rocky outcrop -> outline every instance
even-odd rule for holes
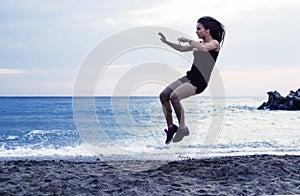
[[[262,109],[277,110],[300,110],[300,90],[299,88],[296,92],[292,91],[285,97],[281,96],[279,92],[275,91],[266,93],[269,95],[268,101],[263,103],[262,105],[257,108],[257,109],[262,110]]]

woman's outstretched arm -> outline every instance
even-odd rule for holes
[[[183,52],[190,51],[192,51],[193,47],[194,46],[188,45],[182,46],[178,44],[177,44],[167,41],[166,37],[161,33],[158,33],[159,36],[160,34],[161,38],[160,40],[164,43],[165,43],[176,50]]]

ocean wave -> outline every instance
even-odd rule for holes
[[[13,134],[7,133],[2,135],[0,139],[0,145],[6,149],[14,149],[20,147],[31,148],[35,148],[50,147],[54,146],[58,148],[65,146],[75,146],[81,143],[81,140],[79,135],[77,131],[75,130],[31,130],[27,132],[25,131],[16,132]]]
[[[16,147],[13,149],[8,149],[3,146],[0,147],[0,160],[25,159],[64,159],[80,157],[94,157],[94,155],[87,149],[85,145],[79,145],[74,147],[70,146],[58,148],[52,147],[30,148],[32,147]]]
[[[225,109],[229,111],[235,112],[240,111],[254,111],[258,109],[256,107],[243,105],[242,106],[240,105],[229,105],[231,106],[226,106]]]

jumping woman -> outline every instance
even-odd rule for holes
[[[223,42],[225,35],[225,31],[224,26],[214,18],[207,16],[201,18],[197,21],[196,32],[197,35],[202,41],[196,41],[188,39],[184,37],[178,38],[179,44],[173,43],[167,40],[164,34],[158,33],[161,36],[160,41],[181,52],[193,51],[194,59],[191,69],[187,72],[185,76],[175,81],[168,86],[161,92],[160,97],[168,128],[164,130],[167,135],[166,144],[169,144],[171,141],[176,142],[182,141],[183,137],[189,135],[189,129],[186,127],[184,117],[184,111],[180,101],[193,95],[199,94],[205,90],[208,84],[209,79],[218,56],[220,50],[220,46]],[[172,105],[179,123],[179,127],[173,124],[172,109]],[[189,43],[184,45],[180,45],[180,42]]]

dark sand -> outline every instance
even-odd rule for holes
[[[49,161],[0,161],[0,195],[82,195],[247,195],[300,194],[300,156],[284,156],[262,155],[249,156],[223,157],[204,159],[175,161],[164,164],[157,168],[143,171],[136,171],[120,169],[113,167],[114,164],[99,161],[91,162]],[[122,164],[132,164],[132,161],[123,161]]]

